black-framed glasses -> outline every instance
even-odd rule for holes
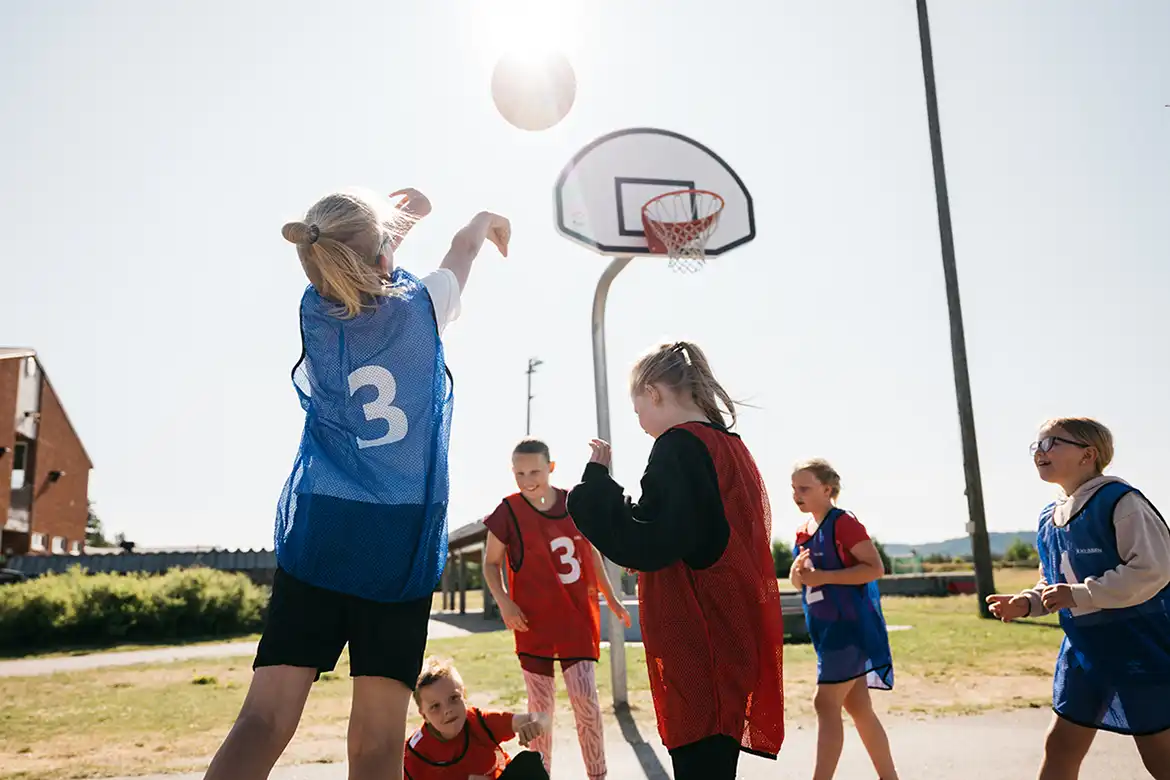
[[[1090,445],[1057,436],[1047,436],[1031,444],[1029,448],[1030,454],[1034,456],[1038,451],[1044,453],[1048,452],[1059,443],[1063,443],[1081,448],[1088,448]]]

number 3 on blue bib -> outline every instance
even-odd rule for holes
[[[362,406],[366,420],[372,422],[383,420],[387,423],[387,431],[383,436],[373,439],[355,438],[359,449],[382,446],[400,441],[407,435],[409,425],[405,412],[392,404],[396,395],[396,380],[390,371],[379,365],[367,365],[353,371],[348,378],[350,396],[352,397],[363,387],[374,387],[376,391],[375,398]]]

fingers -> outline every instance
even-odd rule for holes
[[[591,453],[591,461],[609,467],[611,460],[611,447],[608,442],[600,439],[594,439],[590,441]]]
[[[511,235],[511,226],[509,220],[501,216],[488,212],[483,212],[489,220],[489,225],[486,236],[489,241],[497,248],[502,256],[506,258],[508,255],[508,251]]]
[[[1047,609],[1052,610],[1062,607],[1068,606],[1068,600],[1065,595],[1065,589],[1059,585],[1053,585],[1044,589],[1041,594],[1041,602]]]
[[[392,200],[397,197],[402,198],[394,205],[401,211],[407,212],[417,217],[423,217],[430,213],[431,207],[429,200],[425,195],[415,188],[403,188],[392,193],[387,197]]]
[[[489,234],[489,239],[497,248],[502,256],[506,258],[508,255],[508,245],[510,237],[508,232],[499,228],[494,228]]]

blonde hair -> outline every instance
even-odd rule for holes
[[[690,398],[710,422],[728,428],[733,427],[737,421],[736,405],[726,391],[714,377],[705,354],[698,346],[690,342],[679,341],[660,345],[639,360],[631,373],[631,393],[635,394],[650,385],[661,385],[680,395]],[[731,420],[731,425],[726,424],[724,410]]]
[[[377,195],[354,190],[327,195],[312,206],[301,221],[286,223],[282,229],[282,236],[296,246],[299,259],[309,280],[321,295],[338,304],[336,316],[350,318],[357,316],[375,297],[393,294],[378,261],[388,240],[403,236],[413,220],[411,216],[379,201]]]
[[[1041,427],[1040,431],[1047,431],[1058,426],[1068,433],[1071,438],[1096,449],[1095,470],[1100,475],[1111,462],[1114,456],[1114,445],[1112,433],[1105,425],[1094,419],[1086,417],[1063,417],[1048,419]]]
[[[830,487],[830,498],[835,499],[839,497],[841,486],[841,479],[839,474],[828,461],[822,458],[813,458],[796,464],[793,468],[793,475],[803,471],[809,471],[820,483]]]
[[[424,688],[443,679],[451,679],[461,691],[465,688],[462,678],[451,659],[441,659],[432,655],[424,661],[422,670],[417,680],[413,694],[416,705],[421,707],[421,693]]]

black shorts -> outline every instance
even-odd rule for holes
[[[741,745],[731,737],[723,735],[713,735],[668,751],[671,756],[675,780],[735,780]]]
[[[503,772],[499,777],[499,780],[548,780],[549,776],[544,767],[541,753],[525,750],[518,753],[507,765]]]
[[[377,602],[317,587],[296,579],[278,567],[275,577],[266,620],[253,668],[282,665],[316,669],[318,674],[333,670],[345,645],[349,645],[351,676],[373,676],[398,680],[413,689],[420,673],[426,644],[432,599],[430,595],[414,601],[391,603]]]

